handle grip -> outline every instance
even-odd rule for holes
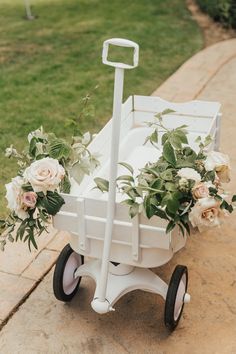
[[[113,38],[105,41],[104,40],[103,46],[102,57],[102,61],[104,64],[118,68],[126,69],[130,69],[134,68],[138,66],[139,56],[139,45],[136,43],[132,41],[126,39],[118,38]],[[127,47],[132,48],[134,49],[133,58],[133,65],[117,62],[112,62],[107,59],[108,57],[109,45],[113,45],[123,47]]]

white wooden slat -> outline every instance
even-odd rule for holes
[[[157,247],[155,248],[169,249],[169,243],[170,245],[169,236],[165,232],[165,228],[161,228],[140,224],[138,219],[134,220],[134,219],[130,223],[114,220],[112,241],[124,243],[127,242],[132,246],[132,252],[134,260],[139,258],[139,247],[144,248]],[[106,219],[104,218],[90,217],[86,216],[86,229],[87,237],[91,238],[95,238],[104,239]]]
[[[207,117],[212,117],[216,116],[219,111],[221,104],[218,102],[204,101],[200,101],[196,100],[183,103],[175,103],[164,100],[159,97],[147,96],[142,96],[134,95],[134,110],[137,111],[156,112],[160,112],[168,108],[172,109],[176,111],[185,115],[189,115]]]
[[[213,118],[206,117],[198,118],[200,117],[190,116],[185,116],[174,114],[170,114],[168,115],[163,117],[163,124],[168,128],[173,129],[178,127],[182,125],[188,125],[187,130],[189,131],[193,131],[201,133],[207,133],[209,130],[211,126]],[[135,124],[136,126],[145,125],[145,122],[150,122],[154,121],[154,113],[148,112],[146,112],[134,111],[134,118]]]
[[[78,214],[77,221],[77,227],[79,238],[79,248],[83,250],[84,251],[88,252],[88,248],[89,246],[88,241],[86,238],[86,233],[85,214],[85,203],[83,198],[78,198],[77,201],[77,216]]]
[[[77,214],[60,211],[60,212],[56,214],[53,218],[53,223],[54,227],[58,230],[71,232],[77,234],[78,234],[78,218]]]
[[[85,211],[86,215],[96,216],[97,217],[106,218],[107,214],[107,201],[105,200],[99,200],[95,199],[85,198]],[[116,204],[115,219],[118,220],[128,222],[131,220],[128,213],[128,207],[119,203]]]
[[[77,211],[77,196],[74,196],[70,194],[61,193],[60,195],[61,195],[65,202],[66,203],[62,205],[61,211],[63,211],[71,213],[76,213]]]
[[[139,244],[140,240],[139,231],[139,215],[136,215],[132,220],[132,257],[134,261],[139,261],[140,255],[140,248]]]
[[[86,233],[88,237],[93,238],[99,238],[104,239],[105,232],[106,220],[105,218],[95,218],[87,216],[85,217],[86,223]],[[112,239],[115,240],[122,242],[126,242],[131,243],[131,232],[132,224],[130,223],[123,224],[118,222],[115,219],[113,226],[113,234]]]
[[[161,217],[154,216],[150,219],[148,219],[143,213],[141,214],[140,215],[140,226],[144,225],[144,226],[146,225],[158,228],[162,228],[165,229],[168,223],[166,220],[159,218]]]
[[[159,230],[153,230],[146,228],[140,228],[140,245],[144,245],[143,249],[144,248],[146,247],[151,248],[157,248],[164,249],[168,250],[170,247],[170,240],[171,236],[170,234],[166,234],[165,229]]]

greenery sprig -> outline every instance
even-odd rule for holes
[[[212,137],[208,136],[203,140],[199,136],[195,142],[199,145],[196,152],[189,144],[187,134],[187,126],[183,125],[174,129],[167,128],[163,122],[165,116],[175,111],[169,109],[157,114],[153,122],[147,122],[148,126],[154,129],[152,133],[145,139],[145,144],[150,143],[156,148],[161,151],[161,155],[157,161],[153,163],[147,163],[140,171],[138,175],[134,175],[134,170],[132,166],[124,162],[120,164],[127,169],[128,174],[117,177],[117,188],[126,198],[122,203],[129,205],[129,213],[132,218],[140,212],[144,212],[149,219],[156,216],[166,220],[167,222],[166,232],[168,233],[178,226],[183,236],[186,230],[190,235],[190,220],[193,226],[198,226],[194,220],[198,217],[200,222],[199,228],[203,225],[211,226],[218,223],[220,216],[220,210],[230,213],[234,210],[232,204],[236,199],[235,195],[231,202],[227,202],[223,193],[222,185],[218,177],[220,169],[216,166],[210,170],[206,166],[206,162],[208,158],[207,148],[212,141]],[[102,191],[107,191],[109,186],[108,181],[100,178],[94,180],[98,188]],[[220,165],[222,171],[228,166]],[[214,204],[218,201],[220,209],[215,209],[219,206]]]

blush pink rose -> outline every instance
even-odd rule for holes
[[[60,183],[65,175],[65,171],[63,167],[59,164],[58,160],[51,158],[47,157],[40,160],[35,161],[28,167],[26,169],[24,173],[24,177],[31,185],[35,193],[42,192],[45,194],[49,191],[54,191],[58,188]]]
[[[208,186],[204,183],[200,183],[196,185],[192,190],[192,194],[195,199],[205,198],[209,196],[209,191]]]
[[[21,201],[24,207],[31,208],[29,209],[34,209],[36,205],[37,199],[37,194],[35,192],[29,191],[31,192],[27,192],[23,193],[22,198],[21,196]]]
[[[207,198],[200,198],[196,203],[189,214],[189,219],[193,227],[198,227],[198,228],[200,232],[207,228],[217,226],[219,226],[222,221],[227,214],[227,212],[226,211],[221,209],[220,206],[220,202],[215,200],[214,198],[209,197]]]

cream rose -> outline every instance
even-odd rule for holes
[[[182,178],[185,178],[189,180],[189,179],[193,180],[197,183],[199,183],[201,180],[201,175],[195,170],[191,168],[183,168],[179,170],[177,174],[179,176]]]
[[[25,192],[21,197],[21,202],[23,206],[24,207],[34,209],[36,205],[37,199],[37,194],[35,192],[29,191],[31,192]]]
[[[32,186],[34,192],[43,192],[46,194],[47,191],[55,191],[58,187],[61,181],[65,175],[65,171],[63,167],[59,164],[58,160],[48,157],[34,162],[26,169],[24,173],[24,177]]]
[[[220,180],[220,182],[227,183],[230,181],[230,167],[229,156],[225,154],[216,151],[212,151],[207,154],[207,158],[205,162],[205,169],[208,171],[215,170]]]
[[[209,197],[207,198],[203,198],[199,199],[192,209],[190,213],[189,214],[189,219],[193,227],[198,227],[198,228],[200,232],[207,228],[220,225],[221,221],[226,214],[225,212],[220,209],[220,202],[215,200],[214,198]]]
[[[8,202],[8,208],[16,213],[16,214],[19,218],[24,219],[28,217],[29,215],[25,210],[21,200],[23,193],[22,186],[24,183],[24,179],[18,176],[14,178],[13,177],[12,182],[11,182],[5,185],[6,189],[6,198]]]
[[[196,184],[192,189],[192,194],[195,199],[206,198],[209,196],[209,191],[208,184],[203,182],[202,183]]]

